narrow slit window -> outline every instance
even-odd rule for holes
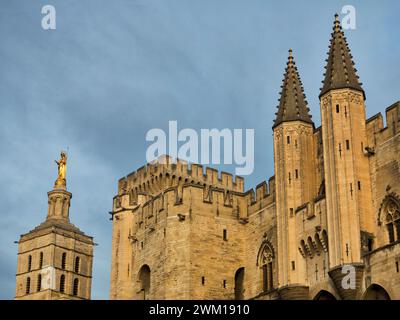
[[[63,293],[65,292],[65,275],[61,275],[60,280],[60,292]]]
[[[78,295],[79,289],[79,279],[77,278],[75,278],[73,284],[73,295],[76,296]]]
[[[31,271],[32,263],[32,257],[33,256],[29,255],[28,260],[28,272]]]
[[[75,260],[75,273],[79,273],[80,269],[80,257],[76,257]]]
[[[42,277],[40,273],[37,278],[37,292],[40,292],[41,291],[41,287]]]
[[[340,111],[340,107],[338,103],[336,106],[336,113],[339,113]]]
[[[298,169],[295,170],[295,176],[297,180],[299,176],[298,172]]]
[[[26,281],[26,294],[29,294],[30,292],[31,279],[29,276]]]
[[[346,140],[346,149],[349,150],[350,150],[350,141],[348,140]]]
[[[290,144],[290,136],[287,136],[287,144]]]
[[[65,251],[62,255],[61,267],[64,271],[66,267],[66,254]]]
[[[362,182],[358,181],[358,190],[361,190],[361,183]]]
[[[40,252],[39,266],[40,270],[43,266],[43,252]]]
[[[223,240],[226,241],[227,241],[227,231],[225,228],[223,231]]]
[[[206,277],[202,276],[201,281],[202,285],[205,285],[205,278]]]

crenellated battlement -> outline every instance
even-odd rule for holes
[[[374,145],[381,143],[389,139],[395,135],[400,131],[400,101],[397,102],[388,107],[385,111],[386,117],[386,124],[385,122],[382,113],[378,113],[366,120],[368,140]]]
[[[243,192],[244,188],[244,179],[239,176],[233,177],[233,175],[225,172],[219,173],[215,168],[206,167],[204,172],[203,166],[198,164],[189,164],[185,161],[178,159],[175,162],[171,157],[164,155],[155,161],[143,166],[136,171],[119,180],[118,194],[124,194],[132,191],[137,194],[144,193],[154,196],[164,190],[171,187],[181,186],[186,183],[197,184],[203,186],[211,186],[227,190],[239,192]]]

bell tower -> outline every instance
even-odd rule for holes
[[[356,271],[357,281],[357,289],[360,284],[363,267],[361,263],[361,231],[372,232],[373,222],[371,182],[369,165],[369,161],[364,151],[367,146],[365,102],[365,94],[357,75],[349,48],[337,15],[336,14],[328,56],[325,77],[319,98],[321,111],[322,136],[324,149],[324,156],[327,216],[329,243],[329,256],[330,274],[343,299],[355,299],[357,290],[342,289],[341,281],[343,276],[342,265],[352,265]]]
[[[292,50],[289,50],[289,55],[284,77],[278,109],[273,127],[276,188],[276,202],[277,218],[279,279],[280,295],[286,299],[306,299],[308,295],[305,276],[306,275],[305,262],[298,249],[299,240],[298,236],[299,232],[296,225],[296,208],[311,201],[314,194],[315,175],[313,139],[314,125],[309,110],[301,80],[294,61]]]
[[[46,220],[34,229],[20,237],[18,244],[18,257],[16,279],[16,300],[49,300],[72,299],[90,299],[91,289],[93,254],[93,238],[86,235],[70,222],[69,215],[70,201],[73,195],[66,189],[66,177],[67,155],[62,151],[60,160],[56,161],[58,165],[58,176],[53,189],[48,194],[48,211]]]

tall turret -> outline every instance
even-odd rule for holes
[[[330,274],[343,298],[354,298],[358,290],[346,290],[342,288],[341,281],[343,276],[341,267],[345,264],[352,264],[357,270],[357,286],[359,286],[362,273],[360,240],[362,231],[371,232],[373,224],[372,201],[369,162],[364,150],[367,146],[365,104],[365,94],[359,81],[349,48],[337,15],[336,14],[328,55],[325,77],[320,95],[322,135],[324,150],[324,166],[326,190],[326,201],[329,239],[329,252]]]
[[[315,193],[313,186],[315,185],[313,135],[314,127],[300,78],[293,57],[292,50],[289,50],[289,56],[284,76],[281,95],[279,101],[277,116],[273,126],[276,188],[276,202],[278,233],[278,244],[279,285],[281,289],[281,295],[286,299],[307,298],[308,289],[305,285],[305,262],[298,250],[298,231],[296,225],[295,211],[297,207],[310,201]]]
[[[48,211],[46,220],[34,229],[20,237],[18,244],[18,261],[16,279],[16,299],[33,300],[90,299],[93,257],[93,238],[85,234],[69,221],[69,211],[72,194],[66,190],[66,154],[62,152],[60,161],[56,161],[58,165],[58,177],[52,191],[48,192]]]

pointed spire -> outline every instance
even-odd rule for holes
[[[335,13],[335,18],[332,36],[330,43],[327,62],[324,75],[325,76],[319,97],[320,97],[329,91],[334,89],[349,88],[357,90],[362,92],[365,100],[365,94],[361,86],[358,75],[356,73],[352,56],[339,20],[339,15]]]
[[[313,122],[309,113],[310,109],[308,108],[306,99],[298,71],[294,61],[292,48],[290,50],[287,65],[284,76],[281,94],[279,101],[278,111],[273,127],[274,128],[283,122],[290,121],[294,121],[298,120],[313,124]]]

